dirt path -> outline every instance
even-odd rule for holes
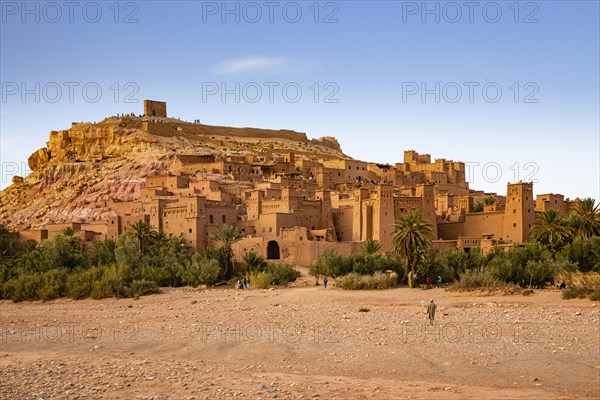
[[[427,291],[403,289],[372,292],[352,292],[311,287],[290,289],[237,291],[226,289],[199,291],[183,288],[144,298],[20,303],[0,302],[0,398],[5,399],[115,399],[218,399],[232,397],[244,399],[383,399],[527,399],[600,398],[600,328],[599,307],[588,300],[562,300],[556,291],[539,291],[531,296],[466,296],[435,289]],[[425,304],[433,297],[439,306],[434,327],[425,318]]]

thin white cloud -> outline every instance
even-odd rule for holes
[[[271,57],[250,56],[228,60],[218,64],[215,70],[216,74],[221,75],[228,75],[252,72],[270,72],[282,69],[289,64],[289,60],[284,57]]]

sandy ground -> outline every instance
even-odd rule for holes
[[[7,399],[217,399],[233,397],[244,399],[485,399],[537,399],[600,398],[600,305],[584,300],[562,300],[557,291],[538,291],[532,296],[474,296],[435,289],[426,291],[403,288],[385,291],[357,292],[310,287],[268,290],[211,289],[203,291],[187,288],[167,290],[163,294],[133,299],[117,299],[20,303],[0,302],[0,398]],[[433,327],[426,320],[425,305],[432,297],[439,306]]]

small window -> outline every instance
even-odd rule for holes
[[[226,221],[226,215],[222,215],[222,223],[224,223],[225,225]]]
[[[517,224],[515,223],[513,223],[513,228],[516,228]]]
[[[516,213],[516,209],[513,209],[513,213]]]
[[[214,219],[213,215],[209,215],[209,223],[212,224],[214,223]]]
[[[192,228],[189,228],[189,233],[192,233]]]
[[[272,227],[269,227],[269,232],[272,232]]]

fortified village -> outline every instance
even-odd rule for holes
[[[420,154],[412,150],[404,151],[403,162],[393,165],[354,160],[344,155],[336,139],[329,137],[309,140],[304,133],[244,128],[211,127],[197,121],[191,123],[168,117],[166,103],[145,100],[143,116],[128,115],[111,117],[97,124],[73,123],[72,129],[52,132],[47,147],[36,151],[29,159],[36,190],[53,187],[52,177],[44,168],[55,159],[63,164],[61,171],[76,168],[78,163],[98,165],[110,159],[114,146],[126,147],[126,137],[133,131],[145,138],[145,150],[151,145],[155,151],[170,151],[167,172],[151,173],[135,181],[135,189],[128,188],[128,196],[111,196],[109,189],[102,195],[97,190],[84,204],[52,213],[52,205],[21,221],[12,221],[8,205],[0,203],[0,217],[25,240],[39,242],[71,227],[84,242],[117,237],[136,221],[143,220],[160,232],[184,237],[194,249],[200,250],[210,245],[212,234],[225,224],[236,226],[246,237],[235,246],[235,257],[240,260],[244,252],[253,251],[269,260],[279,260],[301,266],[308,266],[327,248],[343,254],[360,251],[360,244],[367,239],[379,240],[382,252],[393,252],[390,240],[396,218],[409,211],[416,210],[433,225],[434,247],[470,249],[479,246],[486,252],[493,246],[510,246],[526,242],[538,212],[556,208],[562,215],[576,208],[578,200],[570,201],[559,194],[533,195],[533,184],[524,182],[508,183],[506,195],[471,190],[466,180],[464,163],[443,159],[431,160],[430,154]],[[179,146],[176,150],[161,146],[162,139],[186,139],[193,144]],[[220,147],[226,141],[238,141],[247,151],[226,151]],[[78,193],[93,193],[91,182],[77,182],[79,192],[75,191],[71,200],[76,199]],[[264,145],[269,141],[293,143],[289,150]],[[28,178],[14,177],[12,190],[27,185]],[[73,186],[73,173],[62,187]],[[79,210],[71,214],[63,210]]]

